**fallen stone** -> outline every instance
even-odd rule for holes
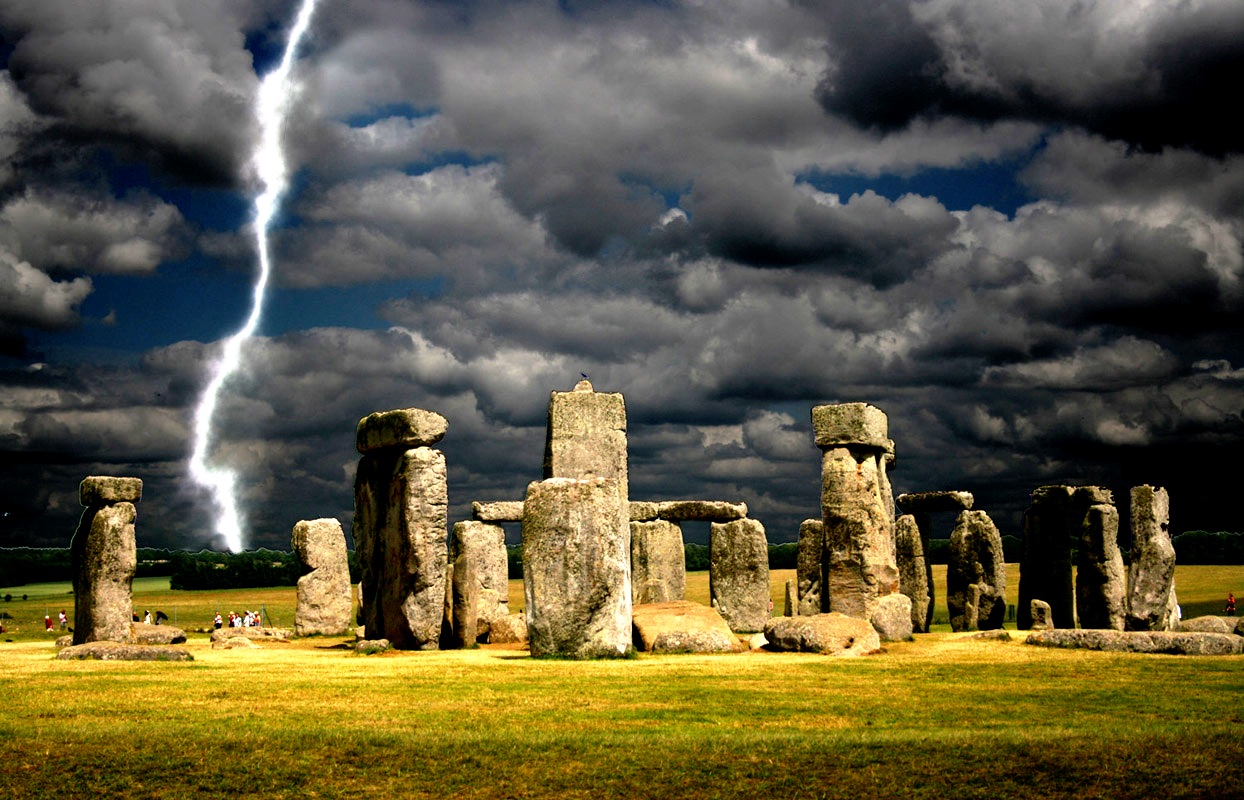
[[[1209,615],[1179,621],[1179,632],[1206,632],[1230,634],[1236,634],[1237,620],[1233,618]]]
[[[976,632],[964,637],[965,639],[991,641],[1012,641],[1012,636],[1005,630],[997,629]]]
[[[740,519],[726,523],[712,523],[710,527],[710,595],[712,603],[734,632],[756,632],[762,630],[770,615],[770,599],[767,539],[763,525],[758,520]]]
[[[215,639],[211,641],[211,645],[212,649],[257,649],[260,647],[251,639],[244,636],[234,636],[217,640]]]
[[[472,503],[473,519],[482,522],[521,522],[523,501],[510,501],[480,502],[476,501]]]
[[[55,657],[59,660],[149,661],[194,661],[190,652],[182,648],[121,643],[109,641],[95,641],[62,648]]]
[[[448,422],[443,416],[431,411],[415,408],[408,408],[370,414],[359,421],[356,430],[356,446],[359,453],[366,454],[385,449],[409,449],[434,445],[442,439],[447,431]]]
[[[662,502],[658,504],[658,518],[673,522],[690,521],[725,522],[746,518],[748,511],[746,504],[712,500],[684,500]]]
[[[77,645],[99,641],[125,642],[129,639],[132,614],[132,581],[137,564],[135,534],[136,508],[130,501],[104,505],[92,505],[84,511],[71,543],[71,556],[73,565],[74,617],[73,642]]]
[[[1228,634],[1196,632],[1142,632],[1106,630],[1057,629],[1030,633],[1025,640],[1026,644],[1049,647],[1086,649],[1115,652],[1152,653],[1183,655],[1232,655],[1244,653],[1244,637]]]
[[[621,657],[632,648],[632,591],[630,577],[630,530],[626,505],[615,481],[598,478],[591,479],[551,478],[528,485],[523,518],[523,568],[529,643],[533,656],[553,655],[571,658]]]
[[[971,492],[963,491],[931,491],[927,492],[908,493],[900,494],[895,500],[905,513],[911,514],[921,512],[927,513],[969,510],[973,507],[974,497]]]
[[[681,528],[676,524],[662,519],[644,522],[630,522],[631,544],[631,579],[634,604],[650,604],[684,600],[686,587],[685,550]]]
[[[288,629],[269,627],[225,627],[213,631],[210,636],[210,641],[214,642],[239,636],[245,638],[271,642],[289,642],[293,632]]]
[[[747,637],[745,641],[748,650],[759,650],[767,647],[769,643],[763,633],[756,633]]]
[[[143,645],[159,645],[182,644],[186,642],[186,634],[182,629],[169,625],[157,625],[142,623],[131,623],[131,632],[127,643]]]
[[[838,612],[809,616],[781,617],[772,618],[765,626],[764,635],[769,642],[768,649],[789,652],[813,652],[836,656],[857,656],[877,651],[881,645],[880,637],[870,622],[866,620],[847,616]]]
[[[883,642],[908,641],[913,640],[912,611],[911,599],[904,594],[896,593],[879,598],[870,621]]]
[[[136,503],[141,500],[143,484],[141,479],[131,477],[89,476],[80,483],[80,504],[84,507],[110,505],[123,502]]]
[[[634,605],[633,610],[634,640],[636,648],[646,652],[659,653],[708,653],[739,652],[742,647],[726,622],[716,610],[693,602],[677,601],[652,604]]]
[[[1039,599],[1034,599],[1030,601],[1030,609],[1031,623],[1030,630],[1036,631],[1043,630],[1050,630],[1055,628],[1053,621],[1049,604]]]
[[[659,503],[650,501],[629,501],[629,518],[631,522],[644,521],[649,521],[657,519],[659,515]]]
[[[333,517],[295,523],[292,534],[292,549],[301,566],[303,573],[297,582],[294,630],[298,636],[319,635],[340,635],[349,631],[353,612],[353,601],[345,536],[340,522]]]
[[[888,438],[888,419],[885,413],[869,403],[851,403],[815,406],[812,410],[812,424],[816,447],[831,448],[841,446],[855,446],[875,448],[884,452],[888,447],[893,450],[892,443]]]
[[[390,641],[384,638],[372,640],[360,640],[355,643],[354,649],[357,654],[368,655],[383,653],[394,649]]]
[[[514,613],[493,620],[490,625],[489,634],[489,644],[497,644],[523,643],[528,640],[527,626],[524,613]]]
[[[70,646],[73,644],[72,639],[73,639],[72,634],[57,637],[55,645],[58,649]]]

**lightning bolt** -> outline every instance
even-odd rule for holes
[[[239,369],[243,345],[254,335],[261,319],[264,299],[271,272],[269,229],[288,185],[288,170],[281,144],[282,134],[295,88],[290,78],[296,50],[308,31],[317,0],[302,1],[279,66],[262,79],[255,102],[255,111],[262,135],[250,161],[264,188],[254,201],[256,244],[259,260],[259,271],[254,284],[249,315],[241,328],[225,340],[220,358],[209,367],[212,374],[194,415],[194,448],[189,464],[190,478],[208,489],[217,508],[216,531],[222,536],[231,551],[238,552],[244,547],[236,491],[236,473],[229,468],[207,465],[207,452],[212,439],[212,423],[222,389],[230,377]]]

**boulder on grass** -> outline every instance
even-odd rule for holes
[[[184,661],[193,661],[193,657],[187,650],[175,647],[131,644],[103,641],[97,641],[66,647],[60,650],[55,658],[61,660]]]
[[[211,642],[212,649],[258,649],[259,647],[254,641],[244,636],[235,636],[227,638],[213,639]]]
[[[489,644],[506,644],[525,643],[528,639],[526,619],[524,613],[516,613],[496,618],[491,621],[489,633]]]
[[[825,614],[772,618],[765,625],[764,635],[769,642],[768,649],[793,652],[813,652],[836,656],[857,656],[879,650],[881,645],[879,634],[868,620],[850,617],[838,612],[832,612]]]
[[[1233,618],[1210,615],[1180,621],[1178,630],[1188,632],[1204,632],[1230,634],[1235,633],[1237,621]]]
[[[635,605],[633,609],[634,643],[637,649],[655,653],[705,653],[736,652],[743,649],[723,618],[715,609],[687,601],[672,602]]]
[[[896,593],[879,598],[870,620],[882,640],[888,642],[913,640],[912,599],[902,593]]]
[[[1115,652],[1155,653],[1184,655],[1234,655],[1244,652],[1244,637],[1218,633],[1158,631],[1154,632],[1093,629],[1057,629],[1031,633],[1025,640],[1026,644],[1049,647],[1097,650]]]
[[[170,625],[157,625],[142,623],[131,623],[131,631],[128,643],[144,645],[160,645],[181,644],[186,642],[186,636],[183,630]]]

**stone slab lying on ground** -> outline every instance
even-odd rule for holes
[[[1237,618],[1212,615],[1208,615],[1179,621],[1179,632],[1206,632],[1230,634],[1237,633]]]
[[[364,454],[377,450],[389,448],[411,449],[430,446],[440,441],[446,433],[448,424],[446,418],[435,412],[417,408],[408,408],[370,414],[359,421],[356,430],[356,446],[359,453]]]
[[[386,652],[394,649],[390,641],[382,638],[383,639],[370,640],[364,639],[356,641],[354,648],[356,653],[367,655]]]
[[[1008,642],[1012,640],[1012,636],[1008,631],[1001,629],[978,631],[962,637],[963,639],[993,641],[1004,641]]]
[[[259,646],[252,640],[243,636],[236,636],[217,640],[212,640],[211,645],[212,649],[258,649]]]
[[[60,660],[178,661],[193,661],[193,657],[187,650],[175,647],[151,645],[125,644],[103,641],[98,641],[65,647],[59,651],[56,658]]]
[[[528,638],[527,626],[524,613],[515,613],[492,620],[490,624],[488,644],[506,644],[525,643]]]
[[[772,618],[765,624],[764,635],[769,642],[768,649],[793,652],[813,652],[836,656],[856,656],[880,650],[880,637],[869,621],[844,615],[838,612],[817,615]]]
[[[122,502],[136,503],[141,500],[143,484],[142,479],[131,477],[89,476],[80,483],[80,504],[84,507],[107,505]]]
[[[725,621],[715,609],[689,601],[670,602],[635,605],[633,611],[634,641],[637,649],[655,653],[708,653],[737,652],[744,649]]]
[[[214,641],[240,636],[251,639],[286,642],[291,638],[293,632],[287,629],[271,627],[223,627],[212,632],[209,640]]]
[[[157,625],[142,623],[132,623],[129,644],[159,645],[181,644],[186,642],[186,636],[183,630],[169,625]]]
[[[902,508],[905,513],[928,512],[955,512],[972,509],[974,502],[974,496],[971,492],[963,491],[930,491],[899,494],[895,501]]]
[[[1072,648],[1118,652],[1152,653],[1190,655],[1232,655],[1244,652],[1244,637],[1229,634],[1194,632],[1140,632],[1107,630],[1055,629],[1031,633],[1025,640],[1026,644],[1049,647]]]
[[[485,522],[521,522],[523,510],[523,501],[505,501],[483,502],[476,501],[472,503],[472,515],[474,520]]]
[[[681,500],[679,501],[667,501],[658,503],[658,518],[673,522],[692,521],[725,522],[746,518],[748,511],[746,504],[715,500]]]

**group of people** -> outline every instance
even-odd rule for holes
[[[60,629],[65,631],[68,627],[68,618],[66,612],[62,608],[58,615]],[[46,632],[54,632],[55,630],[54,623],[50,615],[45,615],[45,620],[44,618]],[[1,628],[0,632],[3,632]]]
[[[229,612],[228,619],[228,627],[232,628],[243,627],[261,627],[261,614],[257,611],[246,610],[240,615],[235,612]],[[219,629],[224,626],[225,621],[221,614],[217,613],[214,618],[214,628]]]

